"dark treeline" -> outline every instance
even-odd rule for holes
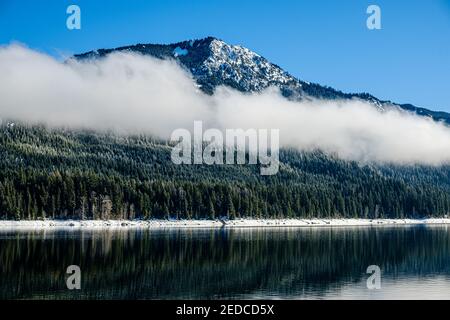
[[[274,176],[259,176],[259,167],[247,165],[200,166],[196,165],[174,165],[170,160],[170,149],[166,144],[144,136],[122,137],[113,134],[62,130],[49,130],[42,126],[28,126],[6,123],[0,127],[0,218],[5,219],[71,218],[76,219],[192,218],[287,217],[315,218],[326,217],[402,218],[407,217],[444,216],[450,212],[450,170],[449,166],[435,167],[411,166],[403,167],[368,165],[361,166],[354,162],[342,161],[319,152],[301,153],[291,150],[282,150],[280,154],[280,172]]]

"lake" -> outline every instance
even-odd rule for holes
[[[450,225],[428,226],[279,228],[196,229],[145,229],[81,230],[0,231],[0,299],[260,299],[450,299]],[[69,290],[66,285],[66,267],[77,264],[81,270],[81,290]],[[365,272],[370,264],[381,268],[381,288],[369,290],[366,283],[370,274]]]

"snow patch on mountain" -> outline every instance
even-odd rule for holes
[[[174,56],[176,57],[180,56],[184,56],[188,54],[188,50],[187,49],[183,49],[177,46],[173,51]]]

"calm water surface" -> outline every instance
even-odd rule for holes
[[[241,229],[165,230],[118,230],[88,231],[66,230],[40,231],[0,231],[0,298],[7,299],[201,299],[229,298],[308,299],[450,299],[450,226],[399,226],[390,227]],[[66,267],[74,264],[80,266],[82,273],[82,290],[69,291],[66,286]],[[366,285],[368,265],[379,265],[382,271],[381,290],[368,290]]]

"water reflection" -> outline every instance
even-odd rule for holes
[[[416,293],[415,298],[419,298],[430,290],[442,298],[450,299],[450,292],[441,288],[450,288],[450,234],[447,226],[417,227],[400,226],[375,228],[331,228],[175,230],[40,231],[0,232],[0,298],[14,299],[85,298],[101,299],[255,298],[382,298],[395,296],[402,299],[402,287],[405,295],[410,291]],[[367,290],[365,285],[367,265],[378,264],[383,272],[383,288],[376,292]],[[69,291],[65,285],[65,268],[73,264],[80,265],[82,272],[82,291]]]

